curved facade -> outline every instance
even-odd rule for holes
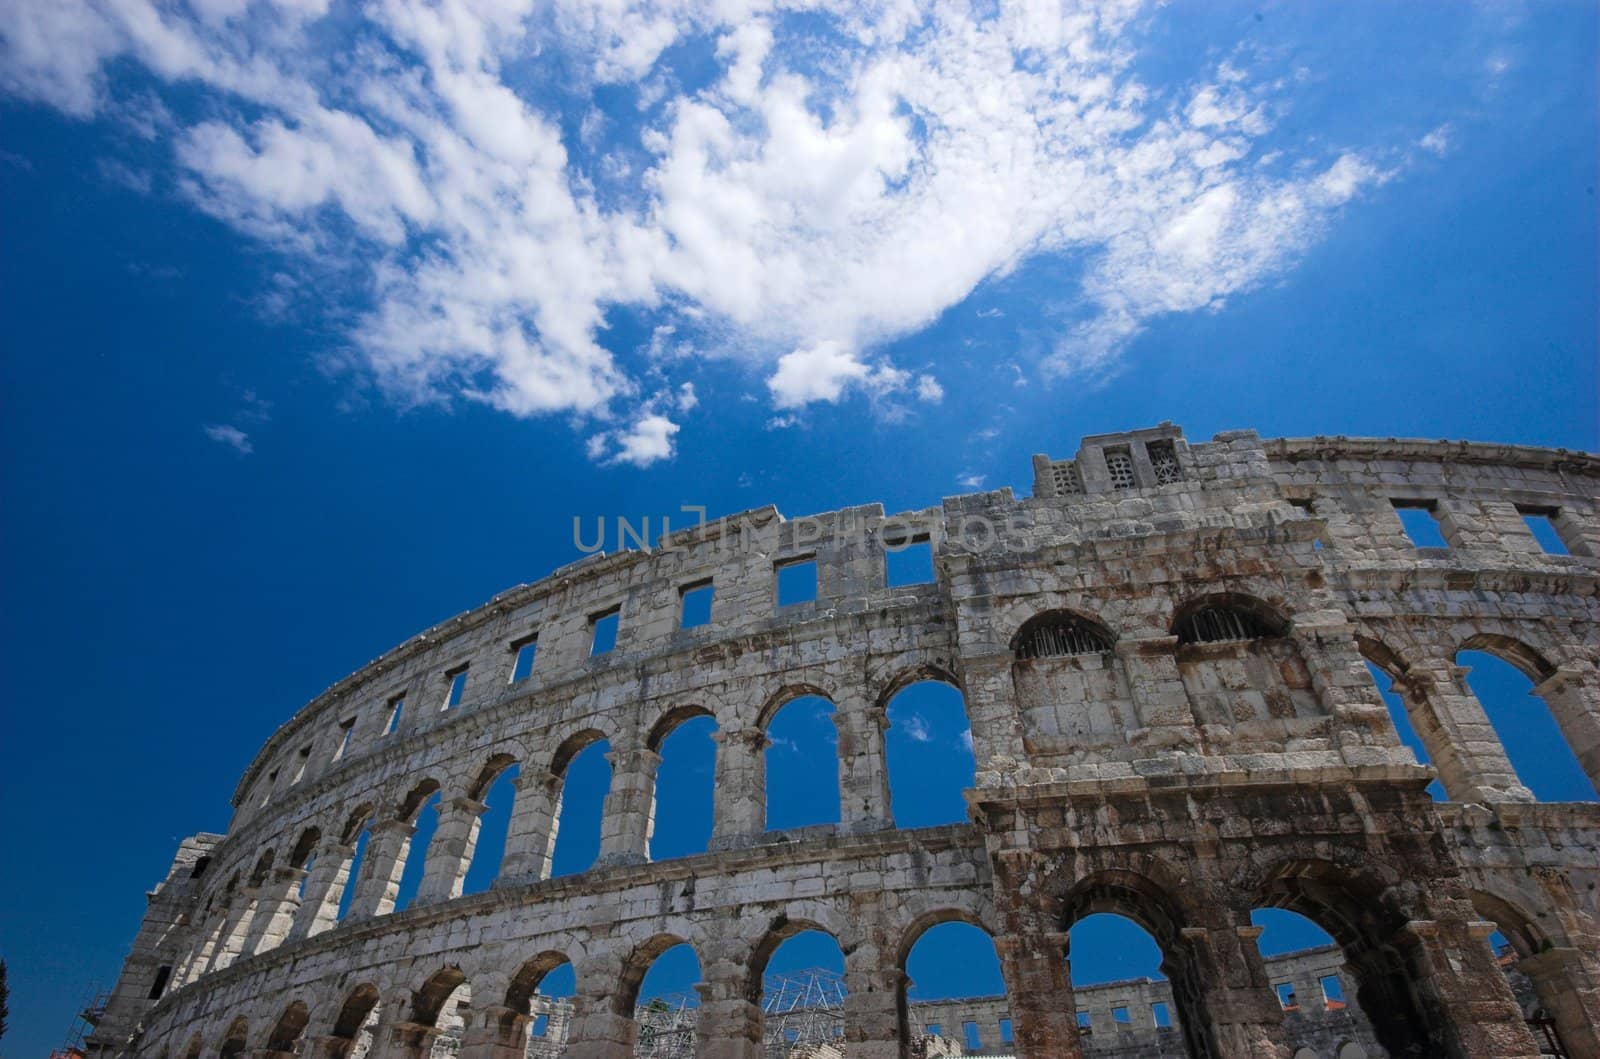
[[[647,964],[673,943],[689,942],[701,963],[695,1053],[730,1058],[762,1055],[761,975],[775,946],[803,929],[828,931],[845,953],[844,1054],[884,1059],[924,1048],[907,1013],[905,958],[923,930],[950,919],[982,926],[997,944],[1016,1055],[1096,1055],[1106,1038],[1080,1035],[1065,953],[1069,926],[1100,910],[1132,917],[1162,946],[1181,1043],[1191,1057],[1290,1057],[1301,1046],[1256,946],[1250,911],[1271,905],[1304,913],[1335,937],[1376,1050],[1394,1055],[1534,1057],[1555,1037],[1570,1056],[1600,1055],[1600,805],[1532,800],[1455,657],[1464,649],[1496,653],[1529,676],[1591,780],[1600,785],[1600,458],[1513,446],[1338,438],[1267,440],[1239,431],[1191,445],[1169,426],[1086,439],[1074,460],[1036,457],[1033,497],[988,491],[889,518],[875,505],[786,521],[771,507],[669,534],[652,549],[593,556],[424,632],[324,692],[273,734],[239,782],[229,833],[189,838],[161,885],[90,1045],[97,1054],[159,1059],[259,1055],[429,1057],[449,1021],[468,1059],[516,1059],[526,1053],[542,975],[570,961],[578,989],[564,1017],[565,1054],[580,1059],[635,1054],[634,1001]],[[884,746],[889,698],[925,678],[954,684],[964,697],[977,767],[966,824],[903,830],[892,820]],[[811,693],[831,701],[838,730],[839,824],[768,831],[763,813],[766,726],[785,703]],[[660,741],[681,721],[704,714],[717,724],[715,823],[706,853],[650,862]],[[579,875],[548,878],[565,768],[579,750],[605,738],[613,771],[596,866]],[[504,862],[490,891],[461,896],[487,787],[513,763],[519,767]],[[936,557],[933,583],[890,587],[884,545],[927,538]],[[1366,663],[1392,680],[1432,761],[1425,767],[1402,744]],[[1514,946],[1535,999],[1519,1003],[1485,940],[1497,928]],[[815,600],[778,606],[780,568],[815,562]],[[1431,516],[1449,547],[1417,548],[1400,523],[1406,507]],[[710,623],[681,628],[683,591],[711,583]],[[416,900],[392,910],[406,859],[426,858]],[[437,826],[426,850],[409,848],[419,810],[438,792]],[[615,622],[615,648],[592,655],[595,627]],[[1560,538],[1553,555],[1530,532],[1530,518]],[[1449,802],[1424,792],[1437,775]]]

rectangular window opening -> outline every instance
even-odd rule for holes
[[[1105,450],[1104,457],[1113,490],[1126,490],[1135,488],[1137,484],[1132,457],[1128,450],[1124,448],[1120,449]]]
[[[1323,994],[1325,1007],[1330,1010],[1342,1009],[1345,1005],[1345,996],[1341,979],[1336,975],[1330,975],[1320,978],[1319,983]]]
[[[339,723],[340,735],[332,761],[336,762],[342,759],[346,754],[352,741],[357,718],[353,716]]]
[[[1152,1017],[1155,1024],[1158,1028],[1170,1028],[1172,1024],[1169,1008],[1165,1002],[1153,1002],[1152,1007]]]
[[[263,795],[260,801],[259,805],[264,807],[270,800],[278,775],[278,771],[274,770],[268,774],[264,787]]]
[[[524,681],[531,675],[537,656],[537,635],[532,635],[513,642],[509,647],[515,656],[509,682],[515,684]]]
[[[930,1023],[925,1026],[925,1033],[932,1036],[940,1036],[942,1033],[942,1026],[938,1023]]]
[[[1297,1005],[1294,986],[1292,982],[1274,984],[1274,991],[1280,1001],[1280,1006],[1286,1010],[1296,1009]]]
[[[1128,1007],[1124,1006],[1117,1006],[1112,1009],[1113,1022],[1119,1029],[1131,1027],[1131,1015]]]
[[[1081,1010],[1076,1013],[1077,1023],[1080,1030],[1091,1029],[1091,1025],[1090,1012]]]
[[[982,1048],[978,1024],[974,1021],[965,1021],[962,1026],[965,1049],[976,1052]]]
[[[454,708],[462,701],[468,678],[468,665],[463,665],[445,673],[445,678],[447,682],[447,690],[442,709],[447,710]]]
[[[782,562],[776,566],[777,586],[777,605],[781,607],[815,601],[818,593],[817,563],[814,557],[802,557]]]
[[[1001,1018],[999,1021],[999,1034],[1001,1043],[1006,1044],[1010,1044],[1014,1043],[1012,1020],[1008,1018]]]
[[[1145,448],[1154,473],[1156,485],[1162,486],[1181,481],[1183,477],[1173,440],[1150,442]]]
[[[594,657],[609,653],[615,648],[620,620],[620,606],[590,616],[591,639],[590,656]]]
[[[1444,534],[1434,502],[1430,501],[1393,500],[1392,503],[1408,537],[1416,548],[1449,548],[1449,543]]]
[[[405,705],[404,696],[396,696],[389,701],[390,711],[389,718],[385,728],[385,735],[392,734],[397,731],[402,719]]]
[[[147,999],[154,1000],[160,999],[164,992],[173,968],[169,965],[159,966]]]
[[[680,587],[680,628],[687,629],[710,625],[714,591],[714,586],[710,578]]]
[[[894,540],[885,540],[885,564],[888,587],[898,587],[932,583],[935,579],[933,551],[930,537],[926,533]]]
[[[532,1028],[531,1035],[535,1037],[542,1037],[546,1036],[548,1032],[550,1020],[548,1014],[540,1014],[535,1017]]]
[[[1556,519],[1560,513],[1558,509],[1527,507],[1519,505],[1517,509],[1535,540],[1546,554],[1567,555],[1572,554],[1557,526]]]

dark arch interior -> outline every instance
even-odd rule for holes
[[[1012,639],[1011,648],[1016,659],[1031,659],[1101,653],[1112,649],[1114,637],[1105,627],[1084,617],[1065,611],[1052,611],[1037,615],[1025,622]]]

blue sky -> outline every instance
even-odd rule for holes
[[[14,991],[5,1055],[36,1055],[58,1042],[81,991],[111,979],[180,837],[225,826],[232,785],[267,733],[320,689],[419,629],[574,558],[572,517],[664,515],[698,503],[715,515],[771,502],[790,515],[875,500],[899,511],[978,487],[1028,486],[1030,453],[1071,454],[1082,435],[1176,420],[1196,439],[1221,429],[1476,438],[1594,449],[1597,445],[1597,20],[1592,4],[1133,5],[1090,19],[1021,18],[1006,8],[932,14],[710,5],[464,4],[446,25],[417,0],[23,0],[0,7],[0,304],[5,334],[0,659],[12,681],[0,769],[9,803],[0,936]],[[932,995],[943,968],[979,965],[953,942],[916,979]]]

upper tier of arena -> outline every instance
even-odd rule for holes
[[[1478,925],[1492,920],[1518,948],[1571,1054],[1600,1056],[1600,809],[1590,803],[1535,804],[1455,659],[1462,649],[1496,653],[1527,675],[1590,779],[1600,787],[1600,457],[1560,449],[1394,439],[1264,439],[1239,430],[1194,445],[1168,425],[1085,438],[1072,459],[1035,456],[1031,497],[1001,488],[890,516],[875,504],[787,520],[771,507],[704,522],[685,512],[648,547],[590,556],[420,633],[317,696],[272,734],[238,782],[228,834],[188,839],[152,906],[93,1040],[98,1054],[189,1059],[290,1052],[345,1059],[364,1024],[381,1059],[428,1056],[448,997],[470,982],[463,1059],[508,1059],[525,1049],[532,990],[549,967],[570,960],[579,981],[565,1055],[634,1055],[633,1004],[645,966],[670,943],[693,943],[703,966],[698,1055],[751,1057],[760,1045],[760,1010],[748,999],[777,940],[811,926],[834,934],[846,955],[845,1053],[853,1059],[904,1054],[904,958],[920,933],[941,920],[966,919],[996,936],[1021,1055],[1069,1055],[1081,1048],[1058,952],[1074,919],[1112,908],[1134,917],[1163,945],[1190,1056],[1287,1056],[1285,1030],[1247,935],[1251,907],[1294,907],[1326,926],[1371,1000],[1372,1037],[1394,1054],[1538,1056],[1508,988],[1463,985],[1468,969],[1494,971]],[[933,679],[961,690],[976,763],[968,823],[905,831],[894,824],[884,750],[888,701],[910,683]],[[805,694],[828,699],[838,728],[839,823],[792,832],[766,829],[764,745],[776,712]],[[713,838],[703,855],[651,863],[658,750],[677,724],[702,715],[716,722]],[[549,878],[566,764],[603,739],[613,771],[595,867],[577,877]],[[511,765],[520,767],[505,854],[492,891],[462,896],[486,789]],[[437,793],[438,821],[415,902],[394,911],[419,808]],[[1404,747],[1366,663],[1393,680],[1430,762]],[[909,546],[932,551],[933,581],[891,585],[885,553]],[[1444,545],[1418,548],[1401,523],[1401,511],[1423,511]],[[685,594],[710,587],[710,621],[684,628]],[[779,600],[779,581],[810,565],[811,598]],[[1437,775],[1450,802],[1436,808],[1422,790]],[[365,862],[350,879],[356,839],[365,833]],[[584,538],[634,529],[588,524]]]

